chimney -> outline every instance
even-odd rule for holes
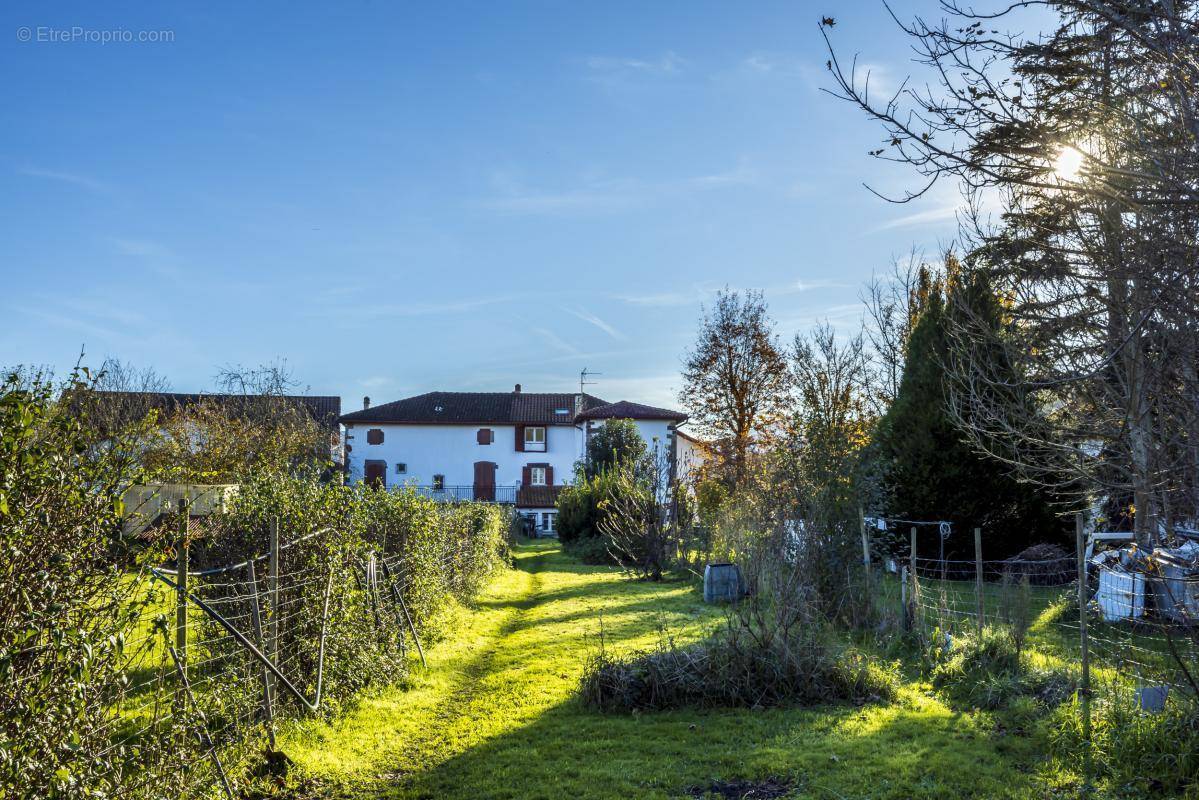
[[[516,394],[520,394],[521,392],[521,384],[517,383],[516,385],[515,383],[514,393]]]
[[[363,401],[363,410],[366,410],[370,408],[370,396],[364,396]]]

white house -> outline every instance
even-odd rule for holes
[[[650,448],[666,456],[672,472],[682,478],[701,461],[696,441],[677,430],[688,419],[684,413],[625,401],[610,403],[588,394],[522,392],[519,383],[511,393],[432,392],[372,407],[366,397],[362,409],[339,418],[345,429],[345,456],[349,482],[365,481],[380,486],[408,486],[436,498],[451,500],[481,500],[515,505],[522,513],[533,517],[541,531],[553,531],[557,492],[573,478],[573,467],[584,455],[587,438],[595,427],[610,418],[633,420]]]

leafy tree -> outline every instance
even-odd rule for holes
[[[786,412],[790,375],[785,349],[780,344],[761,292],[748,291],[744,294],[727,290],[718,293],[714,307],[704,310],[696,344],[686,355],[683,372],[684,387],[679,396],[697,427],[715,445],[729,468],[726,478],[737,484],[745,475],[749,453],[756,439],[765,437]]]
[[[877,438],[890,514],[908,519],[952,521],[958,534],[946,543],[946,553],[969,558],[973,553],[972,539],[965,533],[976,526],[983,527],[988,558],[1011,555],[1031,543],[1062,535],[1062,524],[1055,514],[1054,497],[1043,488],[1019,481],[1011,466],[974,449],[951,413],[946,368],[950,353],[951,309],[947,308],[946,293],[959,296],[958,303],[970,303],[979,317],[986,316],[996,328],[1001,323],[1000,308],[994,294],[979,286],[964,287],[952,260],[946,279],[934,279],[926,273],[920,282],[925,289],[915,306],[917,310],[897,397],[878,425]]]
[[[608,419],[597,429],[592,432],[587,442],[586,459],[583,467],[586,474],[590,477],[624,463],[641,464],[647,458],[648,452],[645,441],[632,420],[626,419]]]

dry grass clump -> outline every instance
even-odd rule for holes
[[[585,705],[603,712],[684,708],[803,706],[851,700],[893,700],[898,678],[891,672],[853,650],[836,647],[815,634],[760,639],[738,636],[734,629],[720,631],[701,643],[683,646],[664,640],[656,649],[615,658],[602,646],[586,663],[579,693]]]

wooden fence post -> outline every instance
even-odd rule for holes
[[[914,628],[920,629],[924,626],[917,616],[920,612],[918,596],[917,561],[917,528],[912,526],[910,532],[909,578],[911,582],[909,597],[910,612]]]
[[[900,583],[901,617],[905,630],[910,630],[912,626],[911,611],[908,602],[908,584],[909,580],[908,573],[908,568],[905,564],[900,571]]]
[[[984,594],[984,579],[981,536],[981,528],[974,527],[974,540],[976,575],[976,583],[977,627],[978,632],[981,636],[985,617]]]
[[[1091,789],[1092,760],[1091,743],[1092,738],[1090,704],[1091,691],[1089,662],[1088,615],[1087,610],[1088,596],[1083,517],[1081,513],[1075,515],[1076,541],[1078,572],[1078,594],[1080,637],[1081,682],[1079,693],[1083,717],[1084,758],[1083,795],[1089,796]]]

